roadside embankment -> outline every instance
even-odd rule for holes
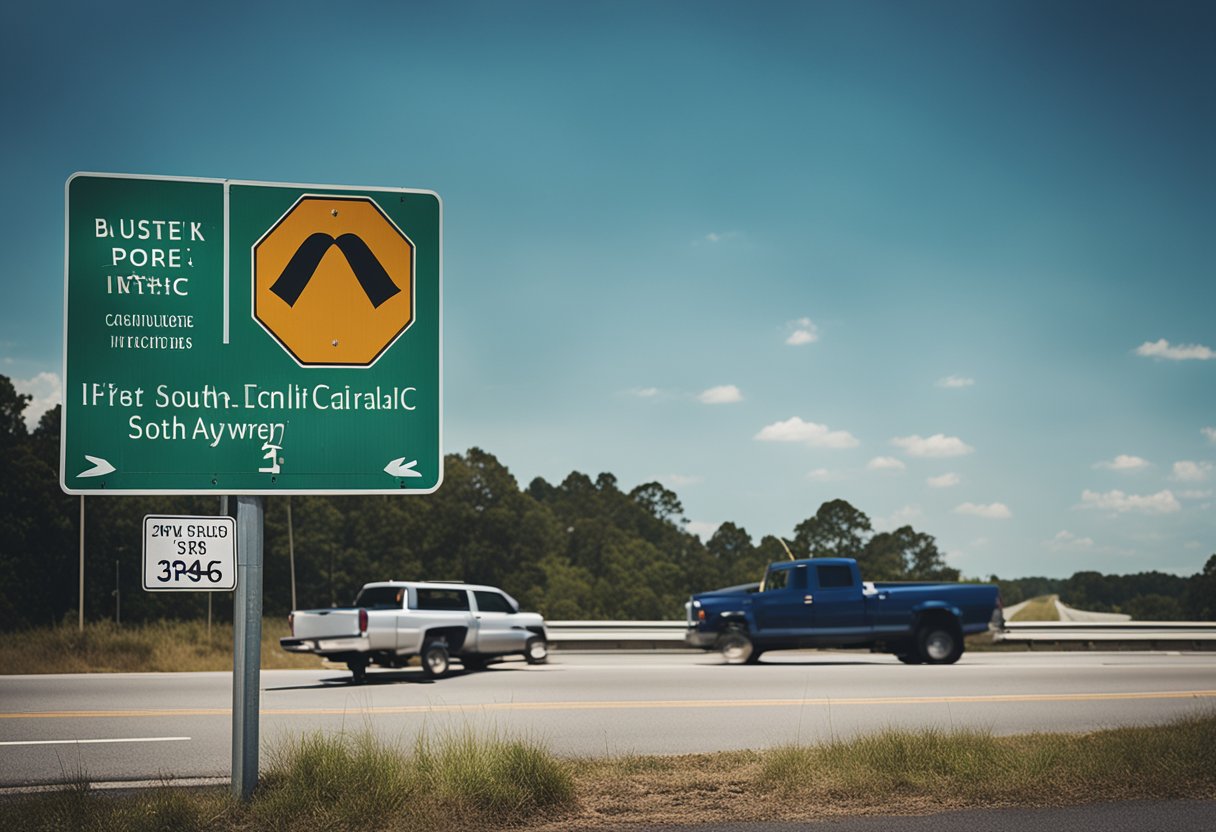
[[[770,750],[670,757],[637,756],[575,761],[555,757],[538,742],[467,733],[422,740],[407,750],[370,735],[307,735],[274,752],[250,804],[235,803],[226,789],[160,788],[116,794],[91,790],[83,773],[62,791],[3,798],[6,815],[21,818],[24,830],[79,830],[227,832],[331,829],[386,832],[509,829],[539,832],[714,823],[809,820],[858,815],[925,814],[963,808],[1067,806],[1098,802],[1181,798],[1216,799],[1216,715],[1152,727],[1115,729],[1088,734],[1035,734],[1000,737],[981,732],[885,731],[852,740]]]
[[[0,642],[0,675],[125,672],[231,671],[233,664],[233,633],[231,624],[217,624],[208,629],[206,621],[166,621],[118,626],[111,622],[88,623],[82,632],[73,625],[9,632]],[[261,666],[266,669],[317,668],[319,663],[315,656],[286,653],[279,646],[279,638],[289,634],[282,618],[264,619],[262,631]]]

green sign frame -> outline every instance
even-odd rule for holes
[[[76,172],[65,184],[64,398],[59,484],[68,494],[355,494],[432,493],[442,484],[442,201],[428,190]],[[363,358],[338,362],[301,361],[277,331],[285,321],[310,337],[320,334],[336,348],[362,337],[380,338]],[[305,204],[315,215],[350,223],[360,210],[376,228],[367,233],[312,227],[297,206]],[[278,238],[280,252],[297,252],[288,265],[266,259],[266,242],[273,232],[301,238]],[[322,319],[293,317],[291,301],[312,297],[311,314]]]

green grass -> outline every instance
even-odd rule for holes
[[[60,792],[0,799],[6,817],[20,818],[23,832],[72,829],[87,832],[305,832],[439,832],[468,829],[554,830],[809,819],[855,814],[924,813],[964,807],[1067,805],[1107,800],[1216,798],[1216,716],[1201,716],[1159,726],[1115,729],[1087,734],[1035,734],[1001,737],[976,731],[888,730],[854,739],[769,750],[668,757],[626,756],[574,762],[556,758],[537,742],[461,732],[420,740],[407,750],[370,735],[306,735],[270,754],[251,802],[234,802],[227,789],[160,788],[120,794],[93,791],[79,774]]]
[[[214,624],[209,635],[205,621],[161,621],[152,623],[117,626],[112,621],[87,624],[83,632],[71,625],[6,633],[0,644],[0,674],[209,671],[232,669],[233,630],[230,624]],[[289,634],[283,619],[264,619],[262,632],[261,663],[262,668],[320,668],[320,660],[314,656],[287,653],[279,647],[278,639]]]
[[[114,796],[91,791],[87,780],[79,780],[63,791],[7,800],[5,808],[11,810],[11,818],[21,818],[20,828],[32,832],[51,832],[55,830],[72,830],[76,832],[209,832],[213,830],[235,830],[241,827],[232,824],[238,813],[237,803],[216,790],[200,791],[163,786],[132,795]]]
[[[273,754],[250,810],[256,829],[287,830],[441,829],[459,817],[470,827],[484,824],[517,822],[572,805],[574,792],[570,769],[535,742],[476,736],[465,731],[436,740],[423,737],[408,754],[366,733],[353,736],[309,735]]]
[[[226,789],[159,788],[118,795],[90,790],[86,778],[77,778],[63,791],[6,799],[0,804],[11,817],[22,817],[22,832],[76,830],[104,832],[243,832],[250,829],[272,832],[425,832],[513,825],[554,816],[574,806],[574,788],[570,764],[556,759],[537,743],[462,733],[435,740],[419,740],[411,754],[366,733],[354,735],[307,735],[272,752],[251,802],[245,805],[234,800]]]
[[[784,796],[816,800],[849,801],[864,793],[866,801],[914,797],[940,801],[1032,803],[1049,797],[1075,801],[1216,795],[1216,717],[1183,719],[1168,726],[1113,729],[1085,735],[1035,734],[1001,737],[984,732],[904,731],[888,730],[869,736],[810,747],[790,746],[775,749],[766,756],[759,783]]]

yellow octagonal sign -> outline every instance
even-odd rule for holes
[[[371,366],[412,323],[414,312],[414,245],[371,198],[303,195],[253,247],[253,316],[301,366]]]

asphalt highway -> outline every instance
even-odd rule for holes
[[[1085,731],[1109,727],[1159,723],[1185,714],[1211,713],[1216,705],[1216,653],[969,653],[955,666],[904,666],[891,657],[864,653],[791,652],[768,654],[758,666],[727,666],[711,653],[555,653],[543,667],[510,661],[473,674],[457,669],[444,680],[425,680],[420,670],[370,671],[366,686],[350,686],[348,672],[328,669],[262,672],[261,679],[262,760],[291,738],[311,731],[371,731],[387,741],[409,743],[422,732],[432,737],[461,730],[536,738],[560,755],[675,754],[764,747],[858,735],[887,727],[977,728],[1001,734],[1037,731]],[[82,774],[95,781],[146,780],[229,776],[231,759],[231,673],[0,676],[0,786],[51,783]]]

